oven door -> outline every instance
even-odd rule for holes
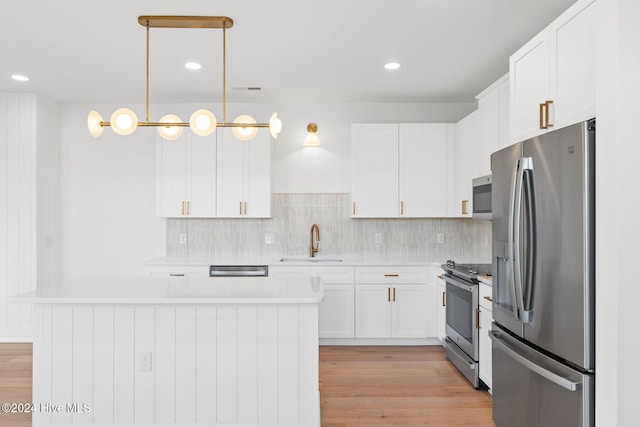
[[[479,326],[478,295],[478,285],[461,280],[449,274],[445,274],[446,288],[446,336],[457,345],[471,358],[475,361],[478,361],[478,340],[479,336],[478,331]]]

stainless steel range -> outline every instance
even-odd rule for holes
[[[457,264],[451,260],[441,266],[446,272],[444,276],[446,284],[446,335],[444,346],[447,357],[477,389],[480,385],[478,364],[479,340],[478,275],[491,275],[492,264]]]

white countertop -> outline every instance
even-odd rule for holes
[[[492,286],[492,277],[494,276],[486,276],[482,275],[484,276],[478,276],[478,280],[481,282],[490,286]]]
[[[404,257],[386,257],[382,258],[374,257],[361,257],[333,255],[319,255],[316,259],[312,259],[302,256],[293,256],[285,258],[296,258],[299,260],[282,262],[282,257],[253,257],[245,258],[231,257],[227,258],[215,257],[162,257],[148,260],[143,263],[147,266],[194,266],[227,265],[264,265],[275,266],[279,265],[286,266],[323,265],[328,266],[383,266],[387,265],[402,266],[440,266],[443,262],[429,261],[424,259],[420,259]],[[334,261],[339,258],[342,261]]]
[[[49,287],[11,297],[11,302],[75,304],[301,304],[321,302],[325,292],[318,278],[279,277],[244,277],[222,278],[195,277],[165,278],[139,278],[88,278],[68,282],[62,285]]]

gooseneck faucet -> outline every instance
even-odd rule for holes
[[[310,257],[315,257],[315,254],[319,251],[319,247],[320,235],[319,227],[316,223],[311,226],[310,235]],[[315,246],[314,243],[314,230],[315,232]]]

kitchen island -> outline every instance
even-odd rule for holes
[[[319,426],[318,349],[318,305],[323,297],[323,287],[317,279],[272,277],[266,278],[113,278],[85,279],[16,296],[14,302],[34,303],[33,425],[78,426],[151,426],[168,425],[193,426],[237,425],[244,426]]]

